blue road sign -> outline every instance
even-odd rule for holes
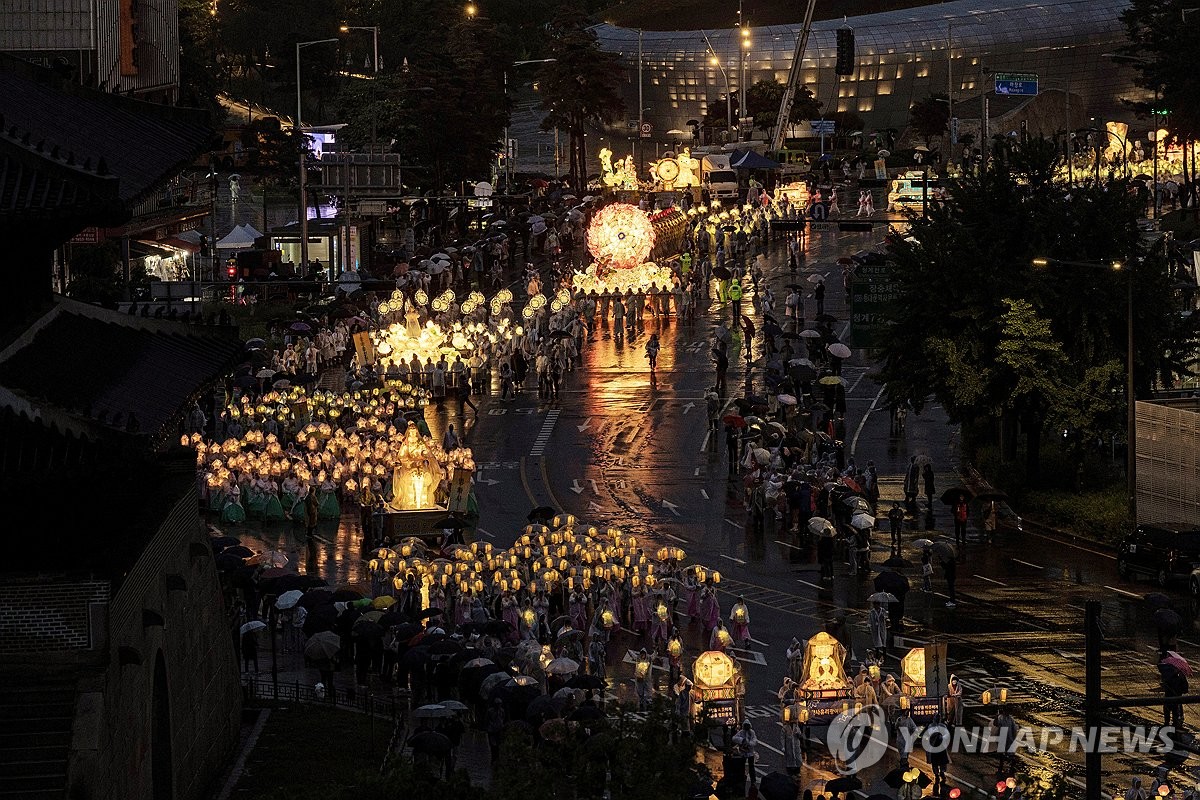
[[[1038,92],[1038,75],[1034,73],[995,73],[995,94],[1003,95],[1036,96]]]
[[[809,123],[815,133],[819,134],[832,135],[835,131],[836,122],[833,120],[810,120]]]

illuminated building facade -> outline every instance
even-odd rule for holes
[[[1146,92],[1135,87],[1133,70],[1107,57],[1127,42],[1119,14],[1128,4],[1122,0],[1050,0],[1041,3],[1019,2],[1004,6],[993,0],[959,0],[934,5],[815,23],[803,62],[802,81],[823,102],[822,112],[853,111],[863,117],[868,130],[906,127],[911,103],[952,87],[954,104],[975,102],[960,113],[978,120],[981,88],[992,90],[991,72],[1037,72],[1045,89],[1069,90],[1072,98],[1081,98],[1088,116],[1127,118],[1121,98],[1142,99]],[[652,124],[656,138],[669,129],[688,130],[687,119],[702,119],[707,103],[724,98],[727,86],[736,93],[740,85],[740,39],[734,27],[719,30],[645,31],[642,35],[642,86],[646,120]],[[745,52],[747,86],[764,79],[787,80],[801,24],[756,28],[751,27]],[[639,31],[605,24],[594,27],[602,49],[619,53],[629,67],[624,88],[631,119],[637,117]],[[837,28],[852,27],[856,41],[855,75],[834,75]]]

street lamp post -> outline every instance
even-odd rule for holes
[[[301,48],[313,45],[338,41],[335,37],[327,39],[297,42],[295,46],[296,76],[296,105],[295,130],[301,137],[298,160],[299,170],[300,218],[300,252],[301,262],[300,269],[306,274],[308,266],[308,208],[306,192],[306,144],[303,140],[301,85]]]
[[[1124,271],[1126,282],[1126,335],[1127,339],[1126,358],[1126,366],[1127,432],[1127,486],[1129,514],[1132,524],[1137,525],[1136,464],[1136,403],[1134,383],[1134,322],[1133,299],[1133,271],[1131,265],[1125,265],[1120,262],[1103,262],[1073,261],[1045,258],[1034,258],[1032,262],[1035,267],[1069,266],[1117,272]]]
[[[708,47],[709,59],[710,64],[718,67],[724,80],[726,88],[727,124],[727,129],[732,126],[732,113],[731,88],[728,74],[725,70],[719,58],[716,54],[711,42],[705,31],[701,29],[701,33]]]

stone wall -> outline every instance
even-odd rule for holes
[[[207,796],[237,744],[242,703],[233,643],[228,627],[216,570],[193,487],[173,506],[150,545],[123,581],[111,603],[109,616],[108,667],[103,673],[81,681],[72,746],[68,796],[136,800],[163,797],[191,800]]]
[[[51,652],[89,650],[98,643],[93,642],[92,617],[95,606],[102,606],[109,601],[110,583],[104,580],[75,580],[65,577],[30,576],[7,578],[0,584],[0,660],[7,660],[12,657]]]

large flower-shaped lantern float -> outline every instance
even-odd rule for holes
[[[627,269],[638,267],[648,259],[653,248],[655,237],[654,227],[647,215],[635,206],[622,203],[614,203],[604,207],[594,216],[587,230],[587,246],[594,259],[606,268]]]

